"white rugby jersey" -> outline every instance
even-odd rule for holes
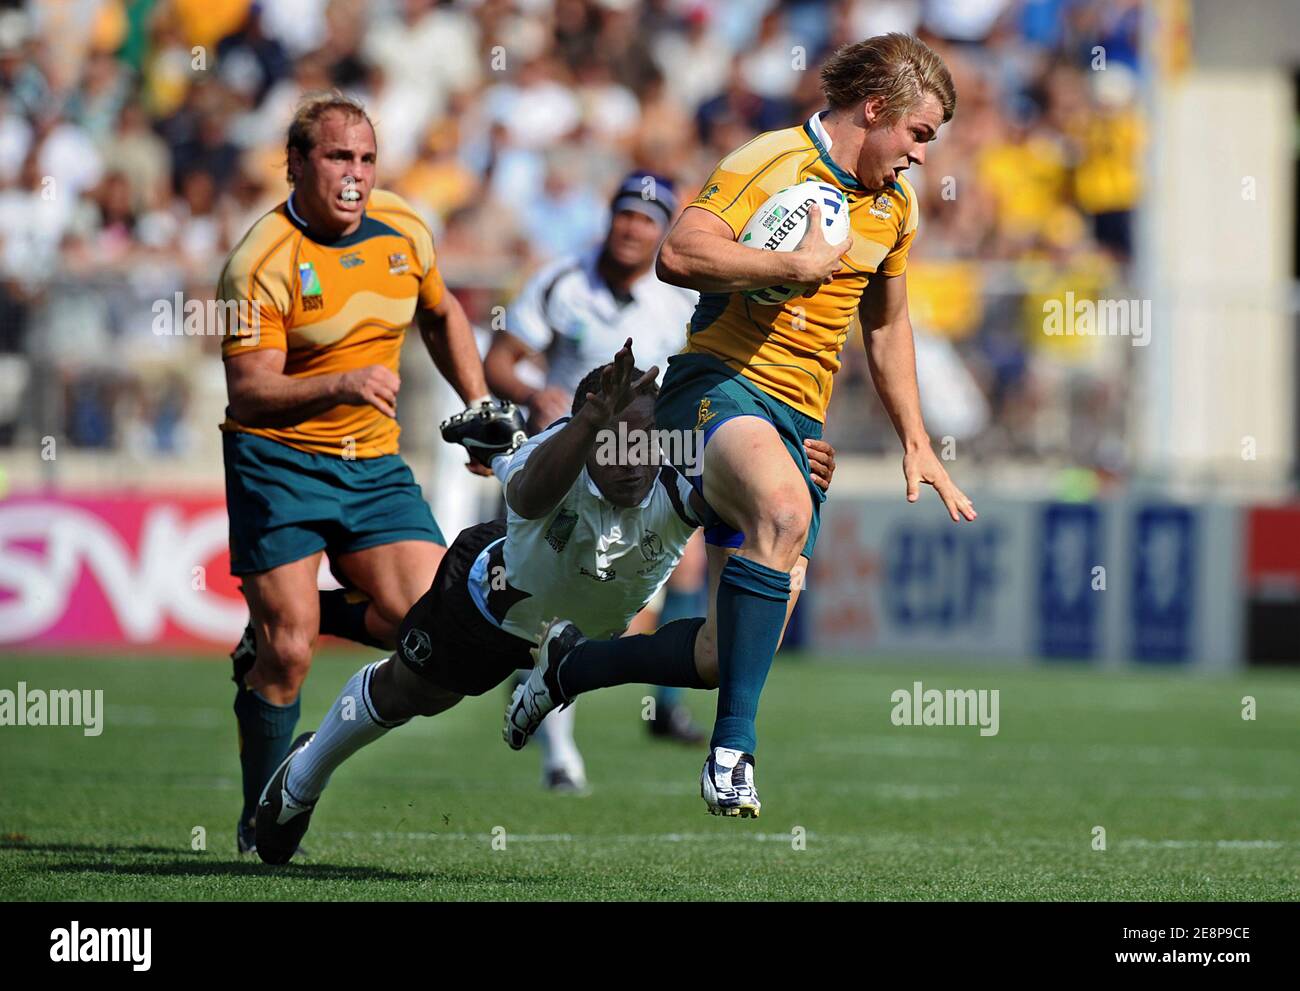
[[[595,267],[602,247],[598,246],[581,255],[548,265],[531,278],[506,313],[506,331],[547,358],[547,384],[571,393],[589,371],[610,361],[630,336],[637,365],[645,370],[657,364],[661,375],[666,371],[668,357],[679,352],[685,344],[688,326],[698,300],[697,292],[661,282],[652,269],[631,286],[629,299],[618,300]]]
[[[571,620],[588,638],[605,639],[622,635],[631,621],[669,578],[694,530],[701,525],[690,507],[691,484],[673,466],[665,464],[641,504],[623,509],[606,501],[584,467],[572,487],[552,512],[536,520],[524,519],[507,506],[507,535],[485,548],[474,562],[467,583],[471,596],[487,621],[516,636],[536,641],[543,623],[557,617]],[[493,468],[504,486],[540,446],[569,422],[567,417],[527,441],[513,456],[494,458]]]

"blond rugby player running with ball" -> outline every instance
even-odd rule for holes
[[[975,520],[976,511],[933,453],[920,411],[906,284],[906,261],[918,228],[917,196],[902,172],[925,161],[926,146],[955,112],[956,95],[949,71],[932,50],[911,35],[889,34],[842,47],[828,58],[820,72],[827,107],[796,127],[761,134],[724,158],[670,232],[660,250],[657,269],[662,280],[701,292],[684,352],[671,358],[654,412],[660,429],[701,432],[704,471],[689,478],[707,505],[704,521],[709,560],[710,608],[702,640],[716,643],[719,684],[717,715],[700,787],[710,813],[756,818],[761,807],[753,777],[758,700],[814,548],[824,494],[812,480],[805,440],[821,437],[838,357],[855,315],[860,319],[874,384],[901,441],[907,500],[916,501],[922,484],[934,486],[953,522]],[[848,203],[850,236],[833,246],[822,235],[820,210],[812,208],[807,235],[793,252],[762,251],[736,242],[747,222],[772,194],[807,179],[837,187]],[[524,694],[507,718],[507,728],[526,733],[550,708],[569,700],[547,686],[566,686],[566,672],[595,665],[617,672],[636,650],[627,644],[579,639],[571,622],[552,625]],[[756,305],[743,292],[791,283],[808,287],[805,294],[776,305]],[[571,648],[559,659],[549,644],[559,638]]]

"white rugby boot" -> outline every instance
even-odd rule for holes
[[[710,814],[717,815],[759,818],[761,805],[754,783],[754,770],[755,760],[752,754],[716,746],[705,761],[701,776],[701,792]]]
[[[544,628],[538,647],[531,651],[535,664],[527,679],[514,690],[505,714],[503,737],[512,749],[521,750],[548,713],[571,704],[571,700],[564,697],[560,688],[557,675],[559,665],[567,654],[585,639],[576,625],[566,620],[555,619]]]

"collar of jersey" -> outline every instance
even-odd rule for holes
[[[856,192],[866,192],[866,187],[834,161],[829,152],[832,141],[820,119],[830,111],[819,111],[811,116],[804,124],[804,130],[818,152],[820,157],[837,181],[846,188]]]
[[[373,218],[367,213],[363,214],[361,222],[356,230],[349,234],[333,240],[324,240],[312,234],[306,223],[295,210],[292,192],[286,200],[286,211],[292,224],[297,228],[310,240],[325,247],[340,248],[356,245],[376,236],[387,234],[402,235],[393,228]]]
[[[860,182],[839,166],[831,156],[831,135],[827,134],[826,125],[822,124],[822,118],[827,116],[830,111],[817,111],[803,123],[803,128],[824,162],[841,184],[859,192],[867,192],[867,187]],[[890,184],[902,194],[902,198],[908,199],[897,178]]]
[[[582,475],[591,494],[602,501],[612,506],[613,505],[601,491],[584,467],[582,471]],[[655,483],[651,485],[642,501],[634,507],[627,507],[642,510],[647,507],[654,493],[655,486],[658,482],[657,478]],[[615,507],[620,510],[626,507]]]

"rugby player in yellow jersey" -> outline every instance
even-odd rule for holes
[[[660,430],[698,431],[704,444],[702,473],[686,473],[706,501],[711,610],[701,636],[716,643],[719,689],[717,717],[701,780],[702,794],[711,813],[757,817],[760,806],[753,775],[758,699],[811,556],[825,495],[812,481],[804,440],[820,437],[840,352],[856,312],[860,320],[874,383],[902,443],[907,500],[917,501],[921,483],[934,486],[953,521],[975,520],[975,510],[934,455],[921,417],[906,286],[905,263],[919,224],[916,193],[901,175],[911,164],[924,164],[926,145],[955,111],[955,91],[949,72],[935,52],[913,37],[893,33],[843,47],[829,57],[820,73],[828,108],[796,127],[762,134],[724,158],[662,244],[656,269],[662,280],[701,292],[683,352],[670,358],[655,412]],[[762,251],[736,242],[746,222],[772,193],[808,179],[839,186],[849,203],[851,236],[836,247],[826,244],[817,207],[813,208],[808,235],[793,252]],[[549,672],[552,640],[573,641],[572,623],[553,623],[541,645],[534,681],[554,686],[536,712],[566,702],[564,665],[574,647]],[[626,641],[582,641],[582,661],[617,669],[630,649]],[[741,291],[783,284],[807,285],[807,294],[773,306],[752,302]]]
[[[234,656],[244,804],[237,835],[241,852],[251,851],[256,802],[267,779],[288,753],[299,710],[298,696],[320,631],[391,649],[403,615],[429,587],[445,550],[444,539],[409,469],[398,454],[399,353],[413,318],[436,366],[471,407],[489,397],[469,321],[437,270],[431,233],[407,204],[393,193],[375,189],[376,143],[373,128],[362,106],[335,94],[305,101],[289,127],[287,143],[289,198],[258,220],[230,254],[220,278],[219,297],[240,304],[239,326],[229,327],[223,345],[229,404],[222,424],[232,569],[242,580],[252,628]],[[349,591],[317,592],[317,577],[322,551]]]

